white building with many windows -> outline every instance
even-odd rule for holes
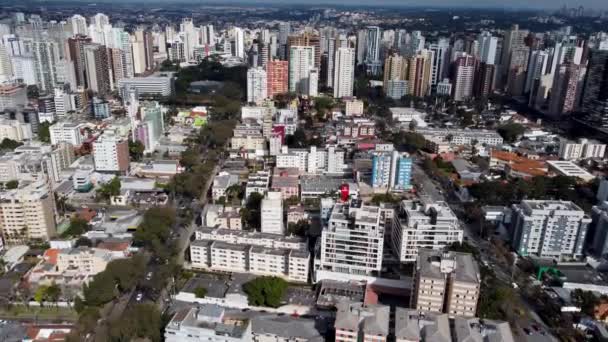
[[[263,68],[259,67],[251,68],[247,71],[247,102],[252,103],[261,104],[267,97],[267,77],[266,72]]]
[[[274,234],[223,229],[202,228],[196,231],[196,240],[191,244],[190,253],[193,268],[197,269],[278,276],[290,281],[307,282],[309,269],[310,254],[307,249],[306,240],[294,237],[286,237]]]
[[[445,202],[427,202],[423,200],[421,201],[403,201],[396,212],[393,220],[391,242],[394,252],[398,255],[401,262],[411,262],[415,261],[418,255],[418,250],[423,248],[439,250],[455,242],[462,242],[464,233],[458,222],[458,218]]]
[[[513,246],[517,253],[523,256],[532,255],[542,258],[559,260],[573,258],[579,258],[583,256],[583,249],[588,227],[592,220],[588,217],[582,209],[572,202],[566,201],[542,200],[524,200],[518,205],[513,205],[512,210],[511,221],[513,236]]]
[[[346,280],[344,279],[360,280],[377,274],[381,270],[383,253],[385,221],[381,219],[380,207],[363,205],[356,200],[348,204],[339,203],[334,205],[327,223],[323,228],[320,241],[320,250],[319,257],[315,262],[315,280],[331,279]]]
[[[263,233],[278,234],[282,235],[285,233],[283,215],[282,192],[272,191],[267,193],[266,197],[261,201],[261,230]]]

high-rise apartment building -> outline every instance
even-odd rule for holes
[[[125,173],[129,168],[129,155],[128,140],[125,138],[114,134],[110,132],[104,132],[93,144],[93,158],[96,171]]]
[[[531,52],[528,64],[527,71],[526,81],[524,89],[524,93],[529,93],[537,80],[540,80],[541,77],[547,73],[548,64],[549,58],[549,54],[545,51],[535,50]]]
[[[326,82],[327,86],[333,88],[334,86],[335,71],[336,59],[338,58],[337,53],[338,49],[343,48],[349,48],[347,39],[345,35],[338,35],[327,39],[327,55]],[[353,65],[354,63],[355,52],[353,49]]]
[[[333,94],[334,98],[352,97],[353,93],[354,83],[355,55],[355,50],[351,48],[343,47],[337,49],[335,56],[334,74],[333,83]]]
[[[453,243],[458,242],[462,242],[464,233],[455,214],[445,202],[432,202],[426,198],[419,201],[403,201],[395,212],[395,216],[392,222],[392,229],[391,244],[395,254],[396,254],[401,262],[412,262],[416,260],[419,249],[427,249],[440,250]]]
[[[47,241],[56,234],[55,214],[56,210],[54,197],[48,184],[42,181],[30,183],[23,183],[16,189],[4,191],[0,193],[0,228],[5,243],[12,244],[23,243],[32,239],[39,239],[43,241]]]
[[[475,96],[480,97],[487,97],[493,93],[494,89],[495,76],[496,66],[492,64],[481,63],[475,79],[475,88],[474,92]]]
[[[285,233],[283,215],[283,209],[282,196],[281,192],[277,192],[269,191],[261,203],[261,232],[264,233],[278,234],[282,235]]]
[[[455,59],[455,71],[453,83],[453,97],[455,101],[463,101],[469,98],[473,95],[473,89],[475,73],[477,63],[475,58],[467,54],[463,54]]]
[[[579,93],[578,89],[582,71],[582,67],[580,65],[570,64],[562,64],[559,67],[554,76],[554,80],[550,98],[549,109],[549,114],[555,118],[570,114],[578,108],[577,100]]]
[[[479,49],[479,57],[481,62],[491,65],[495,65],[497,53],[498,43],[498,37],[493,37],[491,33],[485,31],[480,34],[478,39],[480,51]]]
[[[388,87],[389,81],[400,80],[408,80],[408,59],[398,55],[390,55],[385,59],[384,70],[384,80],[383,84],[385,91]]]
[[[596,108],[596,106],[607,103],[608,99],[608,50],[591,49],[589,53],[589,58],[582,97],[581,105],[583,110],[589,112]]]
[[[87,83],[87,88],[101,95],[107,94],[111,91],[110,74],[108,61],[107,50],[103,45],[95,44],[88,44],[84,46],[85,66],[85,72]]]
[[[77,36],[68,39],[68,47],[70,59],[74,62],[74,66],[76,75],[76,85],[79,86],[85,87],[86,85],[85,71],[86,67],[84,51],[84,46],[91,43],[91,38],[81,35],[75,35]]]
[[[409,93],[417,97],[424,97],[430,92],[432,63],[433,58],[432,56],[432,52],[428,50],[421,50],[409,59],[408,88]]]
[[[251,68],[247,71],[247,102],[252,103],[261,104],[268,96],[268,89],[267,72],[263,68],[259,67]]]
[[[481,277],[479,268],[471,254],[424,249],[420,249],[416,262],[416,267],[414,277],[414,286],[411,299],[413,308],[419,312],[446,313],[450,318],[461,317],[475,317],[480,294]]]
[[[35,72],[36,82],[40,91],[46,93],[52,92],[57,82],[57,75],[56,64],[59,60],[59,48],[57,43],[53,40],[46,37],[45,38],[35,39],[32,43],[32,50],[35,63]]]
[[[365,41],[365,63],[367,68],[367,72],[373,75],[379,75],[381,71],[380,46],[380,28],[376,26],[370,26],[366,28]]]
[[[309,95],[313,90],[311,86],[313,82],[311,82],[311,70],[314,70],[314,62],[315,48],[311,46],[291,46],[289,54],[289,91],[292,92],[303,95]]]
[[[591,221],[582,209],[572,202],[547,200],[525,200],[517,205],[513,205],[512,210],[511,222],[513,235],[513,246],[517,253],[523,256],[534,255],[541,258],[552,259],[577,258],[582,257],[584,244],[588,227]]]
[[[372,161],[372,180],[371,184],[374,189],[385,189],[395,191],[405,191],[411,189],[411,180],[412,158],[406,153],[400,153],[396,151],[392,151],[390,152],[375,152]]]
[[[385,222],[381,218],[380,208],[375,206],[368,206],[354,201],[350,203],[336,203],[331,211],[327,225],[323,227],[320,242],[320,248],[319,259],[315,261],[315,275],[316,281],[327,279],[364,279],[379,272],[382,267]]]
[[[432,53],[433,58],[432,62],[431,71],[431,85],[436,86],[440,82],[447,76],[449,64],[449,58],[450,44],[448,39],[444,38],[440,38],[437,42],[430,45],[429,49]]]
[[[289,63],[286,61],[272,60],[268,62],[266,69],[267,83],[267,96],[272,99],[275,95],[284,93],[288,92],[289,68]]]
[[[320,67],[321,56],[320,37],[316,34],[305,32],[298,35],[290,35],[287,40],[288,46],[288,53],[291,53],[291,48],[295,46],[300,47],[313,47],[313,67],[319,69]],[[290,61],[291,59],[290,55],[289,57]]]

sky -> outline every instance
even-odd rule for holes
[[[200,3],[211,2],[215,3],[219,2],[228,3],[254,3],[258,2],[282,4],[317,4],[340,5],[346,6],[351,5],[380,6],[384,5],[397,6],[459,7],[479,7],[518,8],[560,8],[565,4],[569,7],[577,7],[582,5],[586,8],[604,9],[608,9],[608,0],[572,0],[568,1],[564,0],[263,0],[259,1],[253,0],[225,0],[221,1],[215,0],[185,0]],[[156,0],[153,2],[172,2],[181,0]]]

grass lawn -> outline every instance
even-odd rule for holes
[[[76,321],[78,318],[76,311],[70,308],[58,307],[32,307],[34,306],[27,307],[20,305],[14,305],[9,308],[0,308],[0,317],[4,319],[29,319],[52,320],[61,320]]]

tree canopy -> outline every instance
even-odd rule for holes
[[[138,140],[135,141],[129,140],[128,144],[129,146],[129,154],[131,159],[135,161],[140,161],[143,156],[145,148],[144,144]]]
[[[4,138],[0,144],[0,149],[3,150],[14,150],[18,147],[24,144],[22,143],[8,138]]]
[[[109,334],[111,340],[118,341],[130,341],[138,339],[147,339],[154,342],[162,340],[161,332],[162,328],[162,323],[161,314],[155,304],[146,303],[142,303],[131,306],[128,306],[121,316],[109,324],[110,329]]]
[[[502,125],[497,128],[497,132],[503,137],[504,141],[508,143],[512,143],[516,141],[518,137],[522,135],[525,131],[525,127],[520,124],[516,123],[507,123]]]
[[[89,226],[87,221],[79,217],[74,217],[70,220],[70,224],[69,228],[62,233],[62,237],[66,237],[79,236],[83,234],[89,230]]]
[[[139,254],[130,258],[114,260],[109,263],[104,271],[95,275],[91,281],[83,286],[84,302],[86,306],[91,306],[98,307],[114,299],[118,294],[130,291],[135,285],[138,279],[142,278],[145,267],[145,258]]]
[[[275,308],[280,306],[288,286],[287,282],[280,277],[263,276],[262,277],[258,277],[248,282],[243,285],[243,291],[247,294],[249,303],[250,305],[271,307]]]
[[[50,143],[50,129],[51,123],[47,122],[49,121],[45,121],[41,123],[40,122],[38,129],[38,139],[42,142],[46,143]]]
[[[97,190],[97,194],[101,199],[108,200],[112,197],[114,196],[118,196],[120,193],[121,186],[121,182],[119,178],[118,177],[114,177],[110,182],[101,185],[101,187]]]

